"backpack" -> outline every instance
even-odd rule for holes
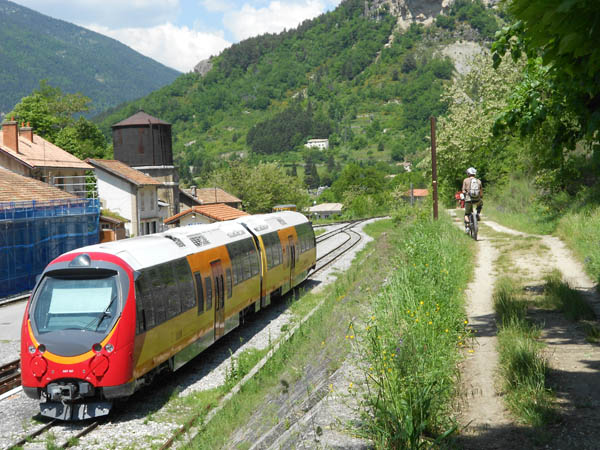
[[[472,201],[473,200],[479,200],[481,193],[481,183],[480,179],[472,178],[469,189],[468,194]]]

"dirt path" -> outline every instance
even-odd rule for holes
[[[462,369],[464,400],[460,422],[463,427],[458,444],[467,449],[518,449],[527,448],[562,449],[600,449],[600,352],[600,346],[587,342],[582,324],[567,320],[562,313],[540,307],[538,301],[543,295],[544,276],[557,267],[571,287],[581,292],[600,318],[600,299],[593,283],[585,274],[581,265],[571,254],[562,241],[552,236],[534,236],[512,230],[487,220],[481,230],[474,279],[468,289],[467,313],[476,337]],[[533,429],[520,423],[506,410],[497,379],[496,325],[492,302],[493,287],[496,277],[507,273],[520,281],[531,300],[528,317],[542,328],[541,338],[546,345],[545,354],[550,364],[549,383],[556,396],[557,421],[543,429]]]

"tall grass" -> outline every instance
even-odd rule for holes
[[[463,305],[463,290],[471,273],[471,255],[469,247],[473,243],[445,217],[435,222],[423,218],[401,225],[400,237],[395,243],[397,256],[395,263],[396,269],[381,292],[373,298],[373,313],[366,326],[362,350],[367,362],[367,383],[370,393],[364,398],[366,432],[378,448],[395,449],[416,449],[438,444],[455,430],[450,404],[454,395],[458,373],[457,368],[461,349],[468,334]]]
[[[523,232],[539,234],[549,234],[555,230],[559,218],[557,208],[544,204],[539,201],[540,194],[530,178],[513,177],[504,185],[494,186],[485,193],[483,212],[486,216],[506,226]]]
[[[573,321],[586,320],[595,320],[596,316],[593,309],[583,298],[581,293],[571,288],[567,282],[563,281],[560,271],[555,269],[545,277],[545,296],[544,303],[547,305],[564,313],[566,317]]]
[[[585,264],[585,268],[589,275],[598,283],[600,283],[600,206],[587,211],[579,212],[571,212],[562,217],[558,225],[557,233],[575,252],[580,259]]]
[[[521,288],[509,277],[502,277],[497,280],[493,296],[494,307],[497,315],[498,327],[498,347],[500,368],[503,388],[507,405],[511,412],[522,421],[535,427],[539,427],[550,422],[554,418],[552,394],[546,385],[546,378],[548,370],[547,362],[542,353],[542,344],[537,341],[540,332],[538,328],[529,322],[526,317],[527,307],[526,300],[520,297]]]

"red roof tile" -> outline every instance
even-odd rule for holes
[[[19,136],[18,141],[18,154],[8,148],[3,142],[4,134],[0,132],[0,151],[7,154],[29,167],[33,168],[40,167],[63,168],[93,169],[90,165],[79,159],[73,155],[57,146],[33,133],[33,142],[23,136]]]
[[[424,197],[428,196],[428,189],[413,189],[413,195],[416,197]],[[408,191],[404,192],[403,196],[410,196],[411,194],[409,189]]]
[[[96,168],[99,168],[123,179],[137,186],[152,185],[162,185],[163,183],[147,175],[136,169],[135,169],[120,161],[116,160],[87,159],[86,161]]]
[[[212,187],[210,188],[202,188],[196,189],[196,196],[195,198],[203,204],[226,203],[241,203],[242,200],[228,193],[220,188]],[[185,189],[184,191],[190,196],[192,196],[191,189]]]
[[[75,199],[77,197],[67,192],[40,181],[14,173],[4,168],[0,168],[0,202],[8,202],[31,201],[31,200],[42,201],[64,199]]]
[[[209,205],[194,206],[194,207],[181,212],[169,218],[165,219],[164,224],[171,224],[180,220],[184,216],[193,213],[199,214],[214,220],[217,221],[223,221],[230,220],[249,215],[248,213],[224,204],[207,204]]]

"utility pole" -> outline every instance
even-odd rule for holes
[[[433,217],[436,221],[438,218],[438,197],[437,174],[436,147],[436,137],[435,133],[436,127],[436,121],[435,117],[431,116],[430,118],[431,126],[431,150],[432,172],[432,178],[433,200]]]

